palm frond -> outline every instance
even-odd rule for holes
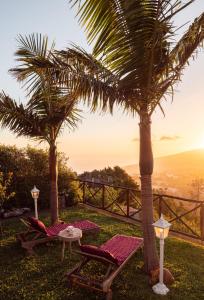
[[[94,43],[94,57],[102,57],[102,62],[114,73],[118,75],[120,79],[120,85],[126,95],[129,93],[134,94],[134,99],[140,102],[144,101],[151,102],[152,94],[154,89],[152,87],[158,79],[158,75],[162,67],[165,66],[168,60],[170,45],[169,39],[174,35],[174,26],[172,18],[178,13],[193,2],[195,0],[190,0],[183,4],[178,0],[116,0],[111,1],[107,0],[87,0],[83,1],[78,11],[79,22],[84,26],[88,35],[89,42]],[[82,2],[74,0],[70,2],[74,5],[79,4]],[[168,74],[168,66],[164,71]]]
[[[79,111],[76,107],[78,102],[65,90],[58,87],[50,87],[50,86],[36,92],[30,99],[27,106],[28,110],[34,112],[39,118],[42,121],[46,124],[49,124],[49,126],[55,128],[56,133],[55,135],[57,138],[57,132],[56,128],[59,128],[64,122],[70,129],[76,128],[77,122],[80,118]]]
[[[199,48],[203,46],[204,34],[204,12],[197,18],[196,18],[187,31],[181,38],[176,45],[169,54],[168,59],[158,72],[159,79],[156,86],[158,97],[151,109],[151,113],[159,102],[162,96],[170,90],[173,94],[173,86],[176,82],[181,80],[182,71],[186,66],[189,62],[190,58],[194,58],[198,52]],[[168,67],[168,72],[165,71]]]
[[[40,88],[45,80],[43,70],[49,66],[50,68],[53,64],[52,57],[52,53],[54,49],[54,41],[51,46],[48,50],[48,37],[40,34],[33,34],[24,37],[20,34],[17,41],[19,45],[18,49],[15,54],[17,58],[18,63],[21,63],[15,68],[11,68],[10,72],[18,81],[23,82],[29,94],[33,93],[36,89]]]
[[[159,104],[162,97],[172,89],[172,84],[178,79],[185,64],[203,39],[203,18],[199,17],[191,26],[189,32],[184,35],[175,48],[171,51],[173,42],[173,38],[176,30],[173,22],[173,18],[184,9],[188,6],[192,4],[195,0],[190,0],[183,2],[179,0],[131,0],[127,1],[123,0],[103,1],[88,0],[82,1],[73,0],[69,1],[74,5],[81,4],[78,10],[78,15],[79,21],[85,28],[88,35],[89,42],[94,43],[94,57],[100,57],[102,63],[111,71],[118,76],[117,93],[121,97],[116,97],[117,103],[123,103],[127,109],[139,111],[141,107],[147,106],[150,114]]]
[[[56,59],[58,62],[58,67],[49,70],[52,72],[52,77],[56,77],[58,84],[68,87],[71,94],[78,99],[82,99],[88,103],[94,111],[98,106],[103,110],[107,109],[111,110],[113,109],[113,105],[117,97],[119,96],[117,88],[119,78],[116,76],[98,60],[96,60],[93,56],[89,54],[84,50],[80,48],[75,46],[74,48],[69,48],[65,50],[56,53]]]
[[[43,139],[45,138],[44,133],[44,127],[43,123],[39,120],[38,116],[29,110],[21,104],[18,105],[16,102],[3,92],[0,95],[0,122],[2,126],[2,127],[6,127],[19,136],[37,137],[38,138]]]
[[[197,18],[196,18],[185,34],[182,37],[170,53],[169,62],[173,67],[174,71],[175,69],[175,73],[180,73],[180,71],[187,63],[191,57],[194,57],[191,55],[195,55],[197,50],[199,46],[202,46],[202,43],[204,39],[204,13],[203,13]]]
[[[62,115],[63,112],[64,118],[60,120],[59,120],[56,132],[56,134],[57,136],[59,131],[60,132],[63,125],[67,127],[72,130],[76,129],[78,126],[79,120],[80,122],[82,118],[81,114],[81,110],[77,108],[76,103],[71,97],[65,96],[64,100],[64,104],[62,104],[59,111],[58,110],[59,119]],[[56,116],[57,118],[57,113]]]

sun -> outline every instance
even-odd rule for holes
[[[197,141],[195,146],[197,146],[194,148],[199,149],[203,149],[204,151],[204,136],[203,136],[199,137],[199,139]]]

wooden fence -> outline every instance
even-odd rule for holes
[[[78,200],[93,207],[99,208],[117,215],[129,218],[141,222],[141,202],[140,191],[135,189],[112,185],[107,183],[95,182],[87,180],[73,179],[79,182],[79,189]],[[171,231],[175,232],[188,237],[204,241],[204,201],[201,201],[172,196],[164,194],[153,194],[154,210],[154,216],[155,220],[159,218],[162,213],[167,220],[172,224]]]

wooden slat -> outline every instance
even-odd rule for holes
[[[180,215],[178,218],[179,219],[187,215],[201,207],[201,204],[199,204],[199,205],[192,209]],[[169,221],[170,223],[176,220],[177,218],[176,217],[174,218]]]
[[[188,229],[196,236],[201,237],[191,228],[181,219],[179,219],[180,223],[181,221],[183,225]],[[177,220],[179,216],[174,212],[171,208],[165,201],[164,199],[163,202],[166,206],[177,218],[176,220]]]

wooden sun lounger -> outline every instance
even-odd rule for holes
[[[71,225],[82,230],[83,233],[97,233],[100,231],[100,227],[96,224],[88,220],[83,220],[77,221],[70,223],[61,223],[53,225],[54,226],[47,227],[40,221],[30,217],[31,218],[25,219],[19,219],[26,225],[27,229],[28,230],[17,234],[16,235],[17,240],[20,241],[22,248],[26,249],[28,254],[30,255],[34,254],[34,252],[33,248],[38,245],[44,243],[58,239],[58,234],[60,231],[65,229],[66,227]]]
[[[123,268],[129,260],[135,253],[139,249],[143,246],[143,239],[136,237],[121,235],[115,235],[115,236],[99,247],[96,247],[88,245],[82,245],[80,251],[75,251],[79,254],[83,256],[82,261],[73,269],[67,273],[68,282],[71,287],[74,284],[96,291],[101,292],[106,294],[106,300],[112,300],[112,293],[111,286],[114,279],[119,273]],[[107,270],[105,274],[101,280],[96,280],[86,276],[81,273],[81,271],[86,265],[86,264],[92,260],[96,260],[102,263],[107,266]]]

